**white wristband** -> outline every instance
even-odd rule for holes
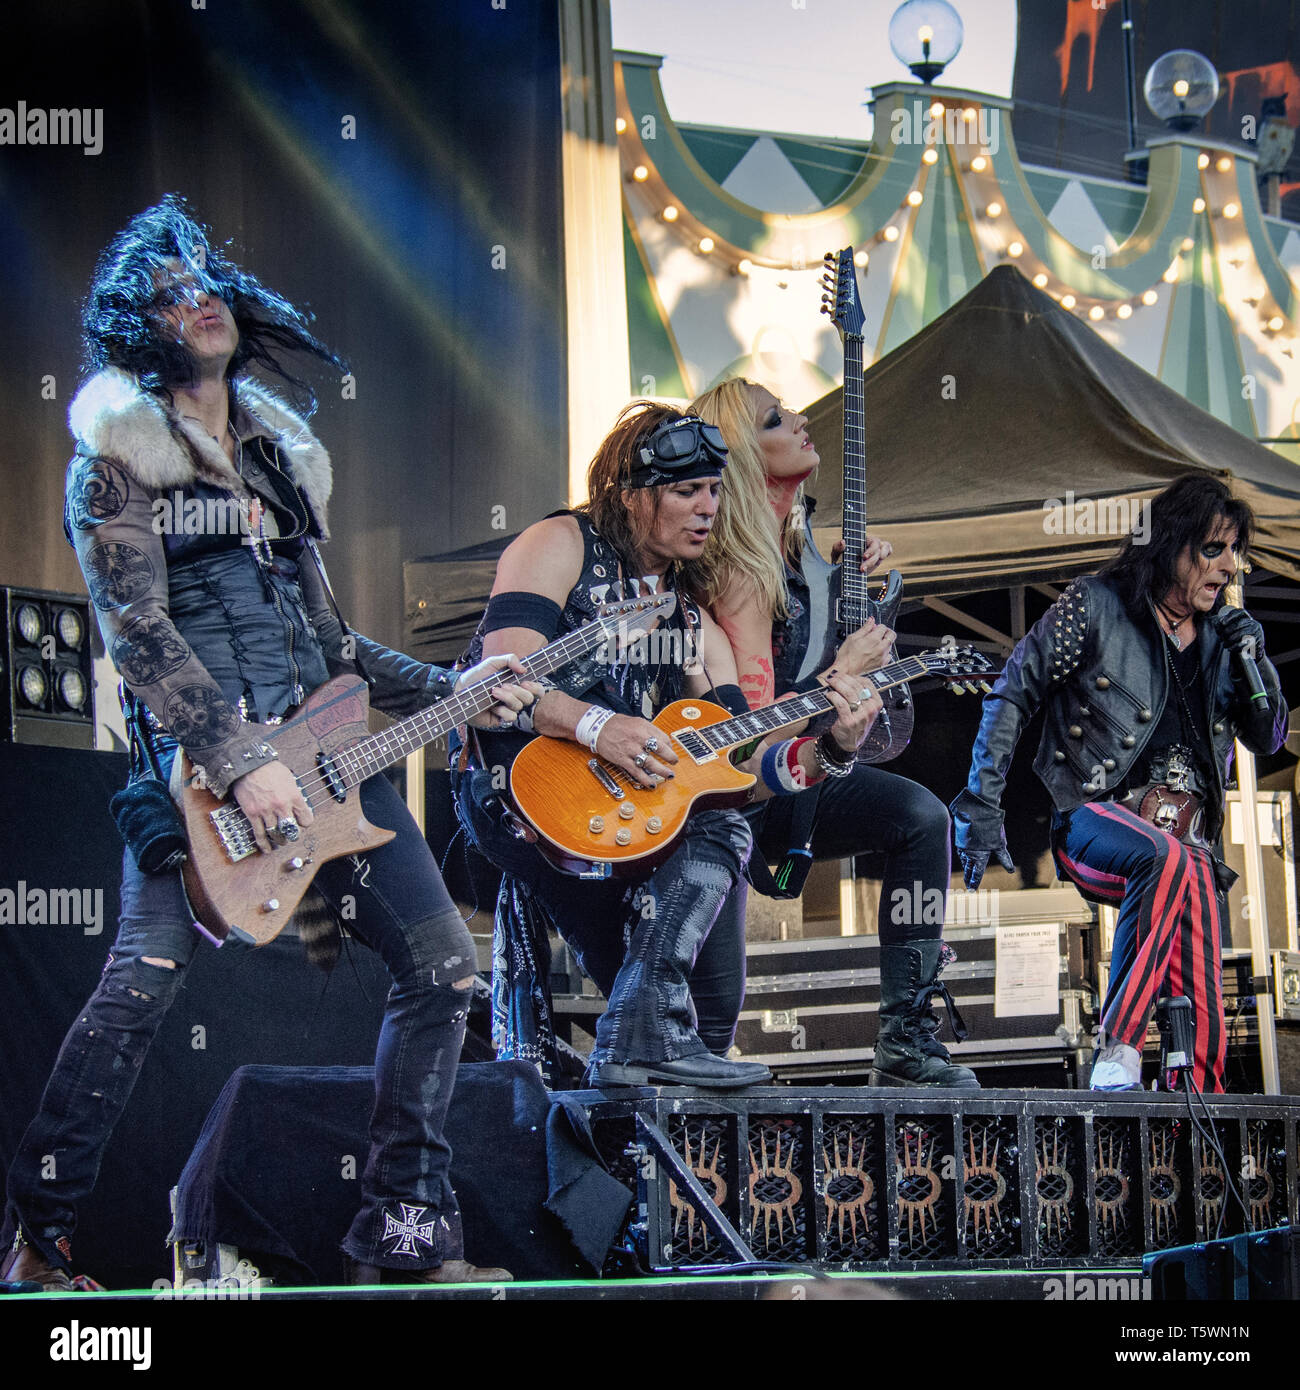
[[[613,716],[613,711],[592,705],[588,707],[578,721],[575,730],[575,741],[586,744],[593,754],[597,752],[596,745],[600,730]]]

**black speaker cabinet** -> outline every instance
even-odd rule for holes
[[[55,592],[2,586],[4,633],[0,654],[4,667],[0,684],[4,702],[0,714],[0,737],[9,742],[87,749],[94,748],[94,721],[92,630],[88,601],[81,596]]]

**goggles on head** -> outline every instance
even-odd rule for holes
[[[720,474],[728,459],[728,451],[721,430],[695,416],[685,416],[659,425],[637,450],[637,461],[632,468],[629,480],[630,487],[646,487]]]

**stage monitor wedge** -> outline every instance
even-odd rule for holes
[[[4,640],[0,643],[1,675],[0,739],[8,742],[91,749],[95,741],[92,623],[87,598],[66,593],[2,586],[0,592],[4,623]]]

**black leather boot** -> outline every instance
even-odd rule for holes
[[[588,1066],[584,1084],[593,1089],[620,1086],[644,1087],[675,1084],[710,1089],[737,1089],[771,1080],[771,1071],[763,1064],[731,1060],[704,1052],[673,1061],[620,1063],[608,1062]]]
[[[66,1272],[49,1261],[37,1247],[28,1243],[20,1231],[16,1235],[12,1246],[0,1261],[0,1283],[31,1286],[31,1291],[51,1293],[75,1291],[74,1283]]]
[[[881,946],[881,968],[880,1023],[870,1080],[872,1086],[930,1086],[959,1090],[979,1090],[979,1084],[971,1069],[953,1063],[937,1036],[939,1021],[928,1007],[934,994],[945,1001],[956,1040],[964,1041],[967,1032],[945,984],[940,983],[942,940],[934,939],[901,946]]]

